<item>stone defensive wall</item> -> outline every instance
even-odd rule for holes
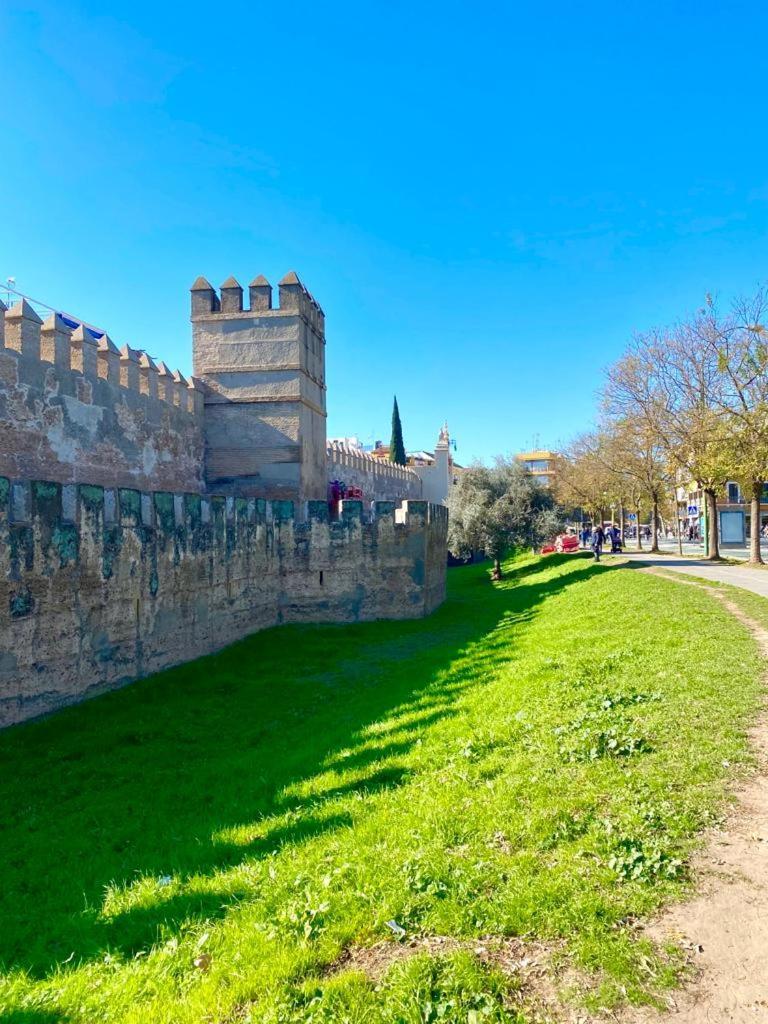
[[[80,325],[73,330],[57,313],[43,321],[25,299],[8,309],[0,301],[0,471],[13,479],[46,479],[60,483],[85,482],[100,486],[199,492],[204,491],[203,385],[194,379],[187,381],[182,374],[125,345],[119,350],[107,335]]]
[[[376,502],[369,517],[359,501],[343,501],[339,522],[329,522],[326,501],[307,501],[299,523],[293,502],[117,487],[49,480],[10,480],[0,476],[0,725],[9,725],[120,686],[136,678],[217,650],[259,629],[290,622],[343,622],[424,616],[440,604],[445,595],[446,508],[421,501]],[[16,373],[19,355],[13,333],[11,350],[2,354]],[[159,398],[139,391],[137,397],[140,409]],[[195,417],[193,404],[183,411],[166,398],[178,416]],[[98,395],[97,375],[80,374]],[[79,373],[62,366],[55,379]]]
[[[389,497],[394,493],[410,499],[418,499],[422,497],[422,480],[412,469],[373,458],[369,453],[349,448],[343,444],[331,442],[327,446],[328,480],[340,480],[346,484],[361,488],[366,501],[380,500]]]

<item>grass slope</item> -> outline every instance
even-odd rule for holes
[[[706,592],[580,558],[517,561],[504,582],[490,586],[485,566],[451,571],[448,601],[435,615],[418,622],[283,628],[261,633],[221,653],[0,736],[0,1016],[4,1024],[117,1021],[162,1024],[277,1022],[519,1022],[529,1019],[509,995],[514,984],[463,951],[400,962],[376,986],[354,971],[324,972],[348,945],[381,941],[392,918],[410,933],[452,936],[515,935],[548,941],[593,978],[592,1001],[646,1000],[673,980],[670,965],[632,937],[631,921],[685,891],[685,859],[702,828],[718,813],[729,777],[750,759],[744,733],[758,704],[760,663],[751,638]]]

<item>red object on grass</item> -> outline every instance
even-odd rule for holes
[[[542,555],[558,552],[559,553],[563,552],[568,553],[579,550],[579,539],[574,535],[568,533],[558,537],[554,543],[549,543],[544,545],[541,550]]]

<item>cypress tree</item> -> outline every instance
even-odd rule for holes
[[[392,417],[392,429],[389,453],[389,461],[399,465],[406,465],[406,459],[400,418],[397,400],[395,395]]]

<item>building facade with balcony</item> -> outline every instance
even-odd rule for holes
[[[537,449],[532,451],[522,452],[515,455],[515,460],[523,466],[536,482],[544,486],[551,486],[554,482],[556,472],[555,467],[557,453],[551,450]]]

